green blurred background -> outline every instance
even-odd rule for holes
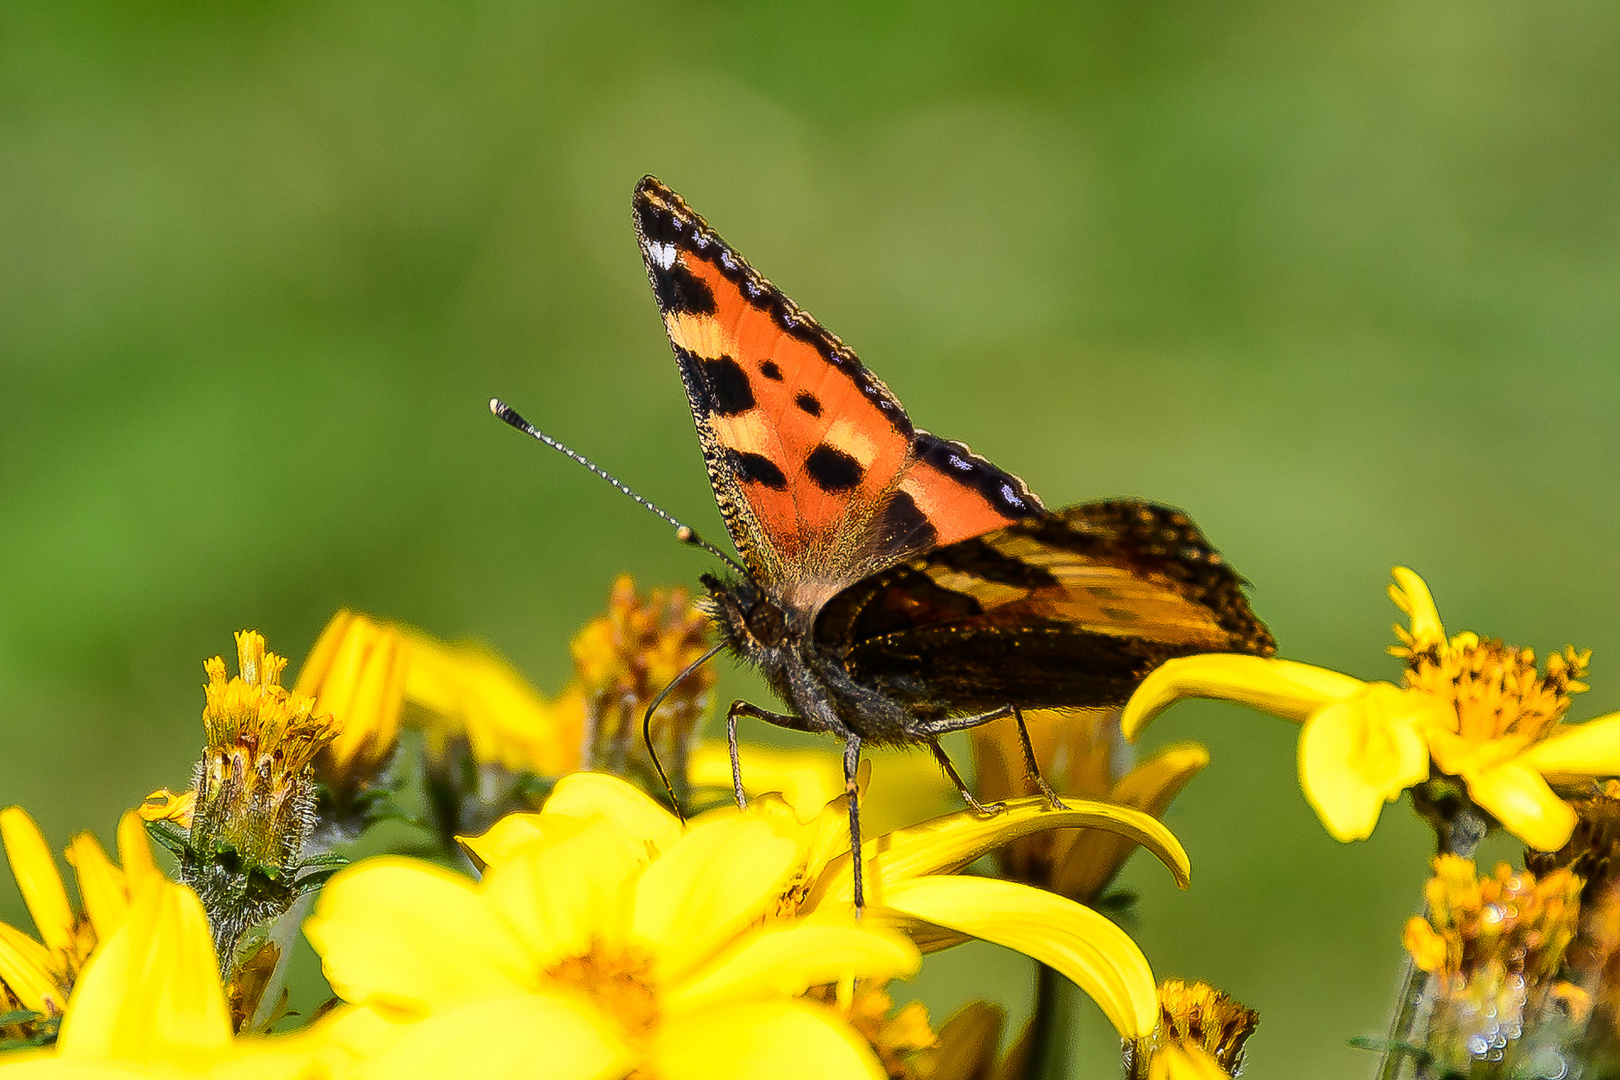
[[[156,785],[184,785],[199,742],[201,663],[250,625],[296,661],[340,604],[496,645],[545,688],[566,678],[568,640],[624,569],[646,584],[692,582],[704,561],[610,489],[492,421],[484,401],[496,393],[701,529],[722,533],[628,219],[630,187],[646,171],[673,185],[754,263],[850,342],[926,425],[1018,472],[1052,505],[1128,493],[1186,506],[1247,577],[1287,656],[1393,678],[1385,581],[1397,561],[1425,573],[1449,622],[1545,650],[1571,642],[1595,648],[1594,689],[1575,716],[1620,708],[1617,542],[1620,527],[1620,9],[1611,3],[1395,2],[808,5],[466,3],[9,3],[0,6],[0,803],[25,803],[58,848],[81,827],[109,835],[117,813]],[[1190,893],[1143,859],[1126,876],[1143,895],[1132,926],[1160,974],[1209,978],[1262,1011],[1249,1077],[1361,1077],[1372,1061],[1346,1038],[1380,1031],[1428,847],[1408,809],[1395,806],[1368,844],[1329,841],[1297,792],[1292,727],[1234,707],[1186,705],[1157,722],[1147,741],[1205,738],[1215,757],[1170,818],[1195,860]],[[1022,961],[986,947],[932,961],[921,989],[939,1007],[976,993],[1024,994]],[[1085,1075],[1111,1076],[1112,1036],[1088,1013]],[[719,696],[761,693],[748,677],[728,670]],[[9,880],[0,890],[0,917],[23,918]]]

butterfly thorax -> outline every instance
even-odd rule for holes
[[[730,651],[741,660],[758,668],[773,690],[811,730],[860,735],[864,740],[885,745],[901,745],[915,740],[907,734],[914,712],[892,695],[855,680],[844,665],[839,651],[814,640],[809,628],[798,629],[790,611],[771,599],[758,585],[749,579],[727,580],[705,574],[701,580],[708,593],[703,605]]]

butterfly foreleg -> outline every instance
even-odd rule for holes
[[[950,780],[954,783],[965,803],[976,813],[982,816],[988,816],[998,813],[1005,808],[1005,804],[1000,802],[987,805],[979,803],[969,789],[936,739],[929,739],[929,745],[936,759]]]
[[[1021,711],[1015,706],[1010,706],[1017,725],[1027,776],[1031,778],[1045,797],[1049,808],[1056,810],[1068,809],[1051,787],[1040,770],[1035,757],[1030,737]]]
[[[799,716],[773,713],[741,700],[734,700],[728,710],[726,719],[728,746],[734,789],[735,801],[739,808],[746,808],[747,800],[742,783],[736,721],[739,716],[763,721],[782,728],[814,734],[821,734],[830,730],[825,724]]]

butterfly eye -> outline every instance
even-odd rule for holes
[[[769,646],[778,644],[785,631],[785,620],[781,611],[776,605],[762,598],[747,611],[746,624],[751,635],[762,644]]]

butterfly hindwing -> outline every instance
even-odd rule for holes
[[[650,280],[683,377],[715,495],[733,540],[755,578],[795,610],[811,612],[842,587],[917,552],[1005,525],[1040,508],[1023,483],[959,445],[916,430],[896,398],[841,341],[756,272],[668,188],[649,176],[638,185],[634,204],[637,230]]]
[[[1220,651],[1268,654],[1275,649],[1269,632],[1251,613],[1239,579],[1186,516],[1174,510],[1134,500],[1078,505],[931,551],[847,588],[824,607],[816,626],[818,642],[843,654],[845,666],[857,680],[878,685],[924,709],[977,710],[1001,705],[1086,707],[1120,704],[1146,673],[1171,656]]]

